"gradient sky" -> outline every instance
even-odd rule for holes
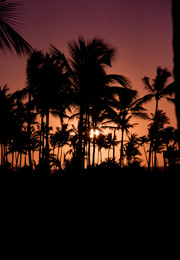
[[[103,38],[114,47],[117,49],[117,54],[112,64],[112,68],[108,72],[121,74],[130,79],[133,87],[139,91],[140,97],[146,92],[143,90],[142,77],[147,76],[154,79],[157,66],[168,69],[171,73],[173,69],[172,32],[171,9],[171,0],[74,0],[21,0],[23,3],[22,11],[23,15],[23,20],[19,31],[27,41],[31,44],[33,48],[40,49],[44,51],[48,51],[49,44],[53,44],[67,55],[67,42],[74,39],[78,39],[79,34],[89,39],[95,36]],[[0,85],[8,84],[11,92],[18,89],[22,89],[26,85],[25,76],[26,57],[19,57],[9,54],[4,55],[1,51],[0,56]],[[160,104],[160,108],[165,110],[170,118],[173,126],[176,126],[174,106],[163,100]],[[154,113],[154,104],[153,102],[146,107]],[[139,129],[140,133],[147,134],[142,126]]]

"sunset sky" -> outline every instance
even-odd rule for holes
[[[21,0],[23,6],[21,7],[22,17],[21,25],[18,30],[33,48],[47,52],[50,44],[52,44],[67,55],[67,42],[76,39],[81,35],[88,39],[96,36],[104,39],[117,49],[117,54],[112,64],[112,68],[108,72],[121,74],[127,77],[131,82],[133,87],[139,91],[140,97],[146,92],[143,90],[142,77],[147,76],[154,79],[157,66],[168,69],[171,73],[173,70],[172,29],[171,10],[171,0],[89,0],[30,0]],[[0,56],[0,85],[2,86],[7,83],[11,93],[18,89],[22,89],[26,84],[25,75],[26,57],[18,57],[9,53],[5,55],[1,51]],[[176,123],[174,106],[163,100],[160,104],[160,109],[164,109],[171,120],[172,125],[176,127]],[[152,102],[146,107],[154,113],[154,103]],[[141,125],[139,131],[143,130]]]

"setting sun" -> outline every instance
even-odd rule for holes
[[[90,137],[93,138],[94,136],[98,137],[99,135],[99,131],[96,129],[97,130],[91,129],[90,133]]]

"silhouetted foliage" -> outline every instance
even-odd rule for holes
[[[169,122],[164,112],[158,110],[158,102],[163,97],[168,97],[174,92],[174,83],[166,85],[167,81],[171,74],[165,69],[158,68],[156,78],[151,82],[146,76],[143,80],[146,89],[149,93],[140,99],[136,90],[132,89],[131,85],[127,78],[121,75],[113,74],[107,74],[106,70],[111,64],[116,52],[113,48],[102,39],[96,38],[87,41],[81,36],[78,41],[73,41],[68,44],[69,57],[65,57],[63,53],[51,44],[49,53],[44,54],[42,51],[34,50],[28,58],[26,67],[27,85],[24,89],[19,90],[12,94],[8,93],[7,85],[0,87],[0,118],[2,125],[0,132],[1,158],[1,167],[10,174],[15,173],[20,176],[26,171],[31,174],[46,176],[53,172],[58,176],[66,174],[77,176],[86,173],[92,174],[92,172],[110,169],[119,170],[124,167],[133,168],[141,168],[140,147],[143,146],[147,163],[149,163],[146,153],[145,144],[150,143],[149,154],[154,153],[154,160],[153,164],[156,168],[157,162],[156,154],[161,152],[165,149],[177,149],[177,131],[171,127],[164,129],[164,125]],[[153,97],[156,101],[155,114],[151,114],[151,122],[149,126],[147,136],[140,137],[136,134],[132,134],[130,130],[137,125],[136,119],[150,119],[143,105]],[[51,126],[50,120],[54,116],[61,126]],[[102,150],[107,151],[107,158],[102,157]],[[120,143],[119,154],[116,153],[116,148]],[[117,134],[119,129],[121,132],[120,139]],[[75,120],[73,125],[71,120]]]
[[[179,2],[176,0],[172,0],[172,9],[173,27],[173,41],[174,59],[174,74],[176,85],[176,93],[175,98],[176,102],[176,112],[178,124],[179,138],[178,136],[179,148],[180,146],[180,101],[179,103],[180,97],[180,78],[179,74],[180,70],[180,50],[179,46],[180,46],[179,27],[180,20],[179,13]]]
[[[32,48],[28,42],[23,39],[23,38],[16,30],[18,23],[19,17],[18,13],[20,5],[19,3],[12,3],[5,0],[0,0],[0,49],[5,52],[8,51],[12,52],[15,51],[18,55],[23,54],[27,54],[31,53],[32,49]]]
[[[155,112],[155,116],[154,121],[155,119],[155,125],[156,125],[159,123],[156,124],[156,120],[158,121],[158,119],[156,119],[157,113],[158,115],[158,111],[159,101],[163,98],[167,98],[172,95],[175,91],[175,82],[172,83],[167,85],[167,82],[170,77],[172,77],[171,73],[166,70],[168,69],[163,69],[159,67],[158,67],[156,71],[156,78],[152,80],[152,85],[149,78],[148,77],[144,77],[143,80],[145,91],[146,89],[149,93],[143,98],[147,101],[149,101],[153,98],[154,98],[156,103]],[[152,132],[151,136],[149,152],[149,156],[148,167],[150,170],[151,162],[151,152],[152,150],[154,137]]]

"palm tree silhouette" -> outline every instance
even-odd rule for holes
[[[156,77],[151,85],[150,80],[148,77],[144,77],[143,80],[145,86],[144,88],[150,93],[144,97],[148,101],[152,99],[153,98],[155,98],[156,103],[155,114],[156,116],[158,109],[159,102],[162,98],[166,98],[170,95],[175,91],[175,84],[174,82],[168,85],[167,84],[167,80],[172,76],[170,72],[169,73],[167,69],[162,69],[159,67],[158,66],[156,73]],[[152,139],[150,142],[149,157],[148,167],[150,170],[151,156],[151,152],[153,144],[153,143]]]
[[[143,136],[142,136],[139,138],[140,146],[142,146],[144,151],[145,156],[147,165],[148,165],[148,159],[145,147],[145,144],[149,142],[149,140],[147,136],[145,135]]]
[[[165,144],[167,151],[170,148],[176,149],[176,145],[178,142],[178,132],[175,128],[174,130],[174,127],[165,127],[167,128],[163,129],[162,134],[163,141]]]
[[[74,41],[68,44],[70,56],[70,64],[74,75],[73,80],[79,93],[80,116],[78,129],[79,133],[79,139],[77,153],[77,158],[80,169],[84,167],[82,166],[83,160],[83,151],[82,147],[83,131],[83,120],[85,112],[89,110],[91,104],[93,106],[99,97],[103,95],[105,83],[105,67],[111,66],[111,61],[114,55],[115,50],[102,40],[97,38],[95,38],[86,42],[84,38],[80,37],[78,42]]]
[[[145,99],[141,98],[137,99],[137,91],[131,89],[123,88],[125,89],[120,89],[118,96],[114,103],[113,102],[111,107],[109,107],[109,108],[107,116],[110,120],[106,121],[105,124],[114,123],[117,125],[117,129],[121,129],[121,138],[120,159],[120,168],[122,167],[123,163],[123,156],[124,138],[124,134],[126,131],[127,135],[129,133],[129,129],[132,128],[138,124],[136,123],[131,123],[132,116],[133,117],[135,117],[143,119],[148,119],[148,118],[145,107],[144,109],[142,105]]]
[[[83,157],[82,141],[83,139],[83,126],[84,118],[87,117],[87,125],[90,126],[89,121],[91,117],[93,121],[92,123],[94,129],[98,126],[96,124],[97,120],[94,115],[96,110],[98,116],[106,104],[108,99],[112,94],[115,88],[110,88],[109,85],[115,82],[117,82],[123,86],[127,85],[128,83],[125,77],[118,75],[107,75],[105,70],[107,67],[111,67],[111,62],[115,54],[115,49],[110,46],[103,40],[98,38],[94,38],[90,40],[85,41],[81,36],[78,41],[73,41],[68,44],[70,56],[70,63],[71,69],[73,76],[73,81],[75,88],[79,94],[79,100],[80,114],[78,132],[79,130],[79,140],[77,152],[77,157],[82,169]]]
[[[180,18],[179,15],[179,2],[176,0],[172,0],[172,9],[173,27],[173,41],[174,59],[174,73],[176,85],[176,91],[175,89],[176,95],[175,94],[176,106],[176,113],[178,124],[179,138],[178,136],[179,148],[180,146],[180,101],[179,103],[180,97],[180,78],[179,74],[180,68],[180,53],[179,48],[180,44],[179,29]]]
[[[138,138],[137,134],[132,134],[127,138],[129,139],[126,145],[125,146],[125,153],[127,158],[128,166],[131,167],[129,166],[134,166],[139,165],[140,160],[137,156],[141,155],[140,151],[139,150],[140,139]]]
[[[49,169],[49,150],[50,152],[49,143],[49,113],[59,114],[62,118],[62,111],[64,114],[65,106],[65,101],[67,101],[67,95],[70,85],[64,64],[64,61],[58,57],[58,58],[54,55],[46,53],[46,56],[40,51],[34,51],[28,60],[27,65],[27,74],[29,98],[30,102],[35,105],[37,110],[41,115],[41,123],[40,146],[40,152],[42,152],[42,155],[43,158],[47,164],[47,169]],[[46,124],[44,130],[44,117],[46,117]],[[44,138],[46,144],[45,153],[44,150]],[[33,97],[33,101],[31,102],[31,96]],[[41,150],[41,141],[42,143],[42,151]],[[67,107],[68,109],[68,105],[66,102]]]
[[[149,127],[149,138],[151,141],[153,145],[154,146],[150,146],[151,150],[151,154],[154,150],[154,167],[156,170],[157,162],[157,153],[161,151],[163,147],[163,141],[164,143],[163,136],[163,129],[165,124],[169,124],[169,119],[166,115],[162,110],[157,110],[155,114],[151,114],[151,120],[152,122],[148,125]],[[149,163],[148,161],[149,165],[151,162]],[[152,164],[153,166],[153,163]]]
[[[19,17],[18,16],[18,12],[20,4],[18,3],[11,3],[5,0],[0,0],[0,49],[5,52],[8,51],[12,52],[15,51],[18,55],[23,54],[30,54],[32,50],[32,47],[23,38],[16,30],[16,28],[18,24]]]
[[[12,117],[13,101],[11,95],[8,93],[9,89],[8,90],[7,85],[6,85],[2,87],[0,85],[0,120],[1,124],[0,131],[0,136],[1,154],[1,165],[4,166],[6,157],[5,155],[6,153],[8,141],[12,133],[12,121],[13,115]]]

